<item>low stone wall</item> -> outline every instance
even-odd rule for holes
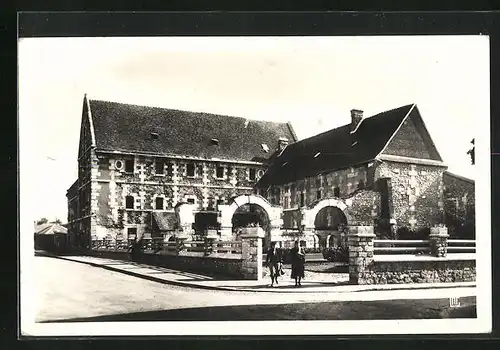
[[[359,284],[393,284],[416,283],[464,282],[472,282],[476,280],[476,265],[475,260],[453,260],[445,258],[441,259],[430,257],[428,260],[399,261],[379,261],[375,260],[366,267],[366,271],[360,274],[358,281]]]
[[[183,271],[202,274],[215,277],[224,278],[241,279],[248,278],[248,272],[243,270],[243,260],[238,256],[233,258],[225,257],[214,257],[208,256],[204,257],[198,256],[189,256],[161,253],[152,253],[144,252],[137,255],[136,262]],[[127,252],[105,251],[91,251],[89,255],[105,258],[119,260],[130,261],[130,256]]]
[[[348,238],[349,258],[349,279],[351,284],[394,284],[417,283],[462,282],[472,282],[476,280],[476,267],[475,254],[460,253],[456,254],[447,254],[447,240],[448,236],[446,228],[440,227],[432,228],[429,238],[430,248],[430,255],[398,255],[374,256],[374,241],[373,226],[350,226]]]

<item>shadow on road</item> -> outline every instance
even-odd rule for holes
[[[368,320],[423,319],[460,318],[476,318],[476,297],[471,297],[461,298],[461,306],[456,308],[449,308],[449,299],[408,300],[365,301],[304,303],[297,304],[247,305],[189,308],[119,314],[92,317],[47,321],[40,323],[69,322],[108,322],[131,321],[237,321],[290,320]]]

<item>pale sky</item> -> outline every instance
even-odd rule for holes
[[[485,36],[400,36],[395,37],[320,37],[130,38],[52,38],[20,39],[19,44],[19,115],[21,192],[27,194],[33,220],[43,218],[67,220],[66,190],[76,180],[78,143],[84,92],[90,98],[184,110],[199,111],[276,121],[291,121],[299,138],[304,138],[350,122],[350,109],[362,109],[367,117],[386,110],[413,103],[417,104],[428,130],[449,170],[464,176],[476,178],[466,151],[471,147],[470,140],[476,137],[476,153],[489,153],[489,39]]]

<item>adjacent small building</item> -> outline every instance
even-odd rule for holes
[[[451,236],[466,239],[475,239],[475,185],[473,180],[447,171],[443,175],[445,200],[445,214],[446,212],[445,222]]]
[[[62,252],[68,247],[68,243],[67,239],[68,233],[67,229],[63,226],[55,223],[44,223],[46,224],[36,225],[35,223],[34,241],[35,245],[35,249],[40,250],[44,250],[54,252]]]

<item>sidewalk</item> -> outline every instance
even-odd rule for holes
[[[375,285],[348,285],[348,274],[331,274],[321,273],[321,278],[314,278],[315,273],[306,274],[306,279],[302,281],[302,288],[294,288],[294,281],[289,278],[289,271],[285,270],[286,274],[279,281],[279,286],[270,287],[269,277],[259,281],[255,280],[226,280],[216,279],[211,277],[187,272],[183,272],[161,267],[147,265],[126,261],[115,260],[86,256],[59,256],[41,252],[38,254],[70,261],[82,263],[161,283],[170,284],[184,287],[225,291],[233,291],[279,293],[347,293],[377,291],[400,290],[442,289],[449,288],[472,288],[476,287],[476,282],[436,283],[401,284]]]

